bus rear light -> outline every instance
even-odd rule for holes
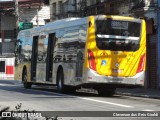
[[[96,71],[96,67],[95,58],[93,52],[90,50],[88,50],[88,56],[89,66],[92,70]]]
[[[145,60],[145,54],[141,56],[138,66],[137,73],[139,73],[143,71],[144,70]]]
[[[14,74],[14,70],[13,66],[6,66],[6,74]]]

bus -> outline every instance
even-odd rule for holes
[[[131,17],[118,16],[106,15],[98,15],[96,16],[90,16],[83,18],[70,18],[59,20],[52,22],[46,24],[46,25],[30,29],[24,30],[19,32],[17,39],[16,50],[17,55],[16,56],[15,78],[18,80],[22,80],[25,88],[31,88],[32,84],[37,84],[56,85],[59,92],[64,92],[68,91],[73,92],[77,89],[82,88],[89,88],[97,90],[100,95],[105,95],[110,96],[114,95],[116,88],[121,87],[130,87],[144,86],[145,79],[146,53],[146,26],[144,20]]]

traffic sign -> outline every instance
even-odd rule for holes
[[[33,23],[31,22],[20,22],[19,25],[19,30],[21,30],[33,28]]]

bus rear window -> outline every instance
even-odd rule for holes
[[[141,27],[141,23],[139,22],[128,21],[124,21],[108,19],[106,20],[96,20],[96,35],[97,47],[101,48],[99,49],[112,50],[116,50],[136,51],[139,47],[140,39]]]

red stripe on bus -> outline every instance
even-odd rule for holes
[[[14,74],[14,67],[12,66],[6,66],[6,74]]]

